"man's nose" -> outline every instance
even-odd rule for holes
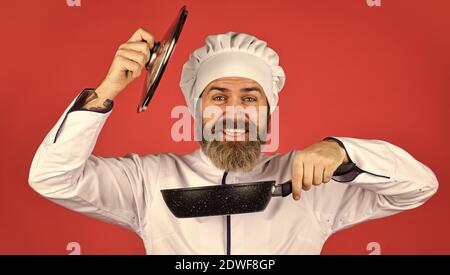
[[[239,107],[243,107],[244,106],[242,101],[240,97],[236,96],[230,96],[230,97],[227,103],[227,106]]]
[[[245,115],[245,106],[242,101],[239,97],[231,97],[227,103],[225,107],[225,110],[222,110],[226,113],[227,117],[229,117],[240,116]]]

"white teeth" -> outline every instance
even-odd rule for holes
[[[226,136],[235,137],[243,136],[246,132],[245,129],[228,129],[224,130],[224,132]]]
[[[231,134],[238,133],[245,133],[245,129],[226,129],[225,132],[228,133],[233,133]]]

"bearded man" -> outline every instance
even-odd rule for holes
[[[420,206],[437,191],[438,183],[433,172],[402,149],[385,141],[338,137],[326,137],[302,150],[293,149],[289,154],[265,155],[262,151],[271,115],[277,107],[278,95],[285,83],[285,74],[279,63],[279,56],[263,41],[249,34],[232,32],[207,36],[205,45],[193,52],[183,67],[180,85],[190,111],[201,131],[200,149],[183,156],[169,153],[140,156],[134,153],[123,157],[104,158],[91,154],[103,125],[112,111],[114,98],[131,82],[139,76],[149,59],[149,53],[154,44],[153,35],[140,28],[118,49],[107,75],[97,88],[84,90],[70,105],[39,147],[32,163],[29,178],[29,185],[43,196],[67,208],[131,229],[142,238],[148,254],[319,254],[327,238],[337,231],[367,220],[383,217]],[[217,185],[268,180],[280,182],[292,180],[292,199],[274,199],[263,212],[236,215],[189,218],[180,219],[175,217],[166,206],[160,191],[164,189]],[[354,166],[338,176],[332,176],[339,166],[350,163]]]

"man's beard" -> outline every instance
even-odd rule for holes
[[[233,172],[238,171],[247,172],[252,170],[257,164],[261,154],[261,147],[265,142],[261,140],[259,134],[255,140],[241,141],[231,141],[212,139],[214,140],[207,140],[204,136],[200,142],[202,151],[209,157],[214,165],[218,168]],[[247,125],[247,130],[248,128],[248,122]]]
[[[203,151],[211,160],[216,167],[229,171],[239,171],[247,172],[251,170],[257,163],[261,154],[261,141],[219,141],[215,140],[211,141],[207,141],[203,140],[201,143],[201,147]]]

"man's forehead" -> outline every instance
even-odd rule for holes
[[[209,83],[203,91],[202,96],[204,91],[208,93],[215,90],[222,91],[227,91],[238,90],[246,92],[255,91],[259,93],[266,98],[265,92],[261,85],[257,82],[252,79],[243,77],[223,77],[225,78],[220,78],[213,81]]]
[[[254,81],[253,79],[242,77],[224,77],[222,78],[216,79],[210,82],[207,86],[207,88],[208,88],[214,85],[249,85],[261,87],[258,82]]]

